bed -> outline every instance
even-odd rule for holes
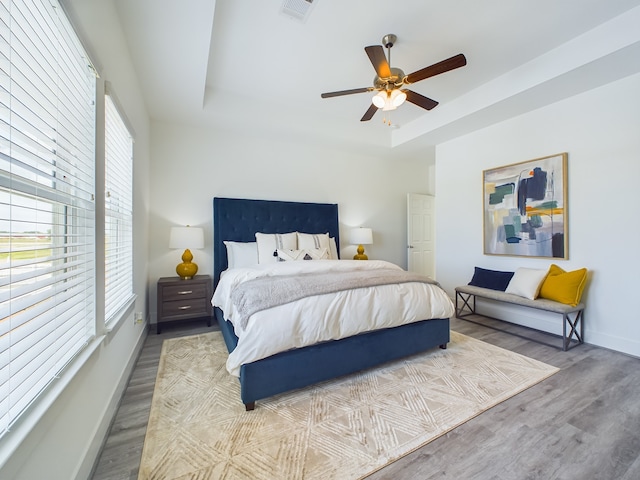
[[[349,337],[326,341],[273,354],[255,361],[244,363],[239,366],[240,396],[247,410],[253,410],[258,400],[373,367],[437,347],[445,348],[450,339],[449,318],[429,318],[399,326],[361,333]],[[222,274],[228,267],[227,248],[224,242],[255,242],[255,232],[284,234],[290,232],[327,233],[334,238],[339,250],[338,204],[271,201],[215,197],[213,201],[214,243],[214,289],[217,289]],[[231,355],[238,346],[238,337],[232,323],[228,321],[223,310],[214,304],[214,311],[228,349]],[[311,262],[288,262],[292,264]],[[348,262],[333,262],[340,265]],[[365,264],[349,260],[352,263]]]

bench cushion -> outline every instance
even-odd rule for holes
[[[533,300],[516,295],[485,288],[468,285],[456,287],[457,292],[474,295],[480,297],[529,307],[557,313],[567,313],[576,312],[584,309],[584,305],[580,302],[574,306],[561,303],[552,300],[540,298]]]

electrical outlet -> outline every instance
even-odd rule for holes
[[[134,315],[134,324],[138,324],[143,322],[143,319],[142,312],[135,312]]]

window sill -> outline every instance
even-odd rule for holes
[[[133,294],[122,306],[115,314],[105,321],[105,323],[103,327],[104,333],[108,335],[115,334],[120,327],[129,316],[130,316],[134,309],[135,303],[137,299],[137,295]]]

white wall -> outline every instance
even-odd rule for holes
[[[151,310],[156,313],[154,281],[163,276],[173,276],[182,252],[168,250],[169,228],[174,225],[204,226],[205,230],[205,250],[192,252],[200,273],[212,273],[212,200],[214,196],[294,201],[338,203],[343,257],[350,258],[355,254],[355,246],[348,245],[348,233],[352,227],[367,226],[374,230],[374,244],[366,247],[369,258],[384,259],[406,267],[406,196],[408,192],[429,193],[429,166],[432,162],[432,151],[426,152],[424,158],[415,158],[410,161],[393,158],[389,150],[381,151],[380,156],[365,155],[334,145],[301,143],[283,133],[277,136],[244,131],[241,126],[224,131],[201,127],[154,122],[152,129],[153,166],[151,174],[150,265],[150,286]]]
[[[568,151],[568,185],[569,257],[567,261],[554,261],[567,271],[587,266],[590,272],[585,294],[585,342],[640,356],[640,325],[634,304],[640,285],[638,274],[640,267],[640,223],[637,218],[638,196],[638,180],[640,176],[640,75],[636,75],[437,146],[436,151],[437,221],[437,278],[453,297],[455,287],[470,282],[474,266],[511,271],[518,267],[547,268],[550,260],[483,255],[482,232],[482,170]],[[549,331],[559,332],[560,321],[532,310],[495,307],[492,311],[500,311],[519,323],[542,326]]]
[[[3,465],[0,461],[0,479],[25,480],[43,479],[54,480],[87,479],[102,443],[145,334],[145,325],[133,323],[133,312],[117,329],[96,340],[95,350],[32,429],[24,421],[0,440],[0,457],[13,452]],[[134,293],[138,296],[134,310],[148,316],[147,282],[148,272],[147,264],[149,187],[148,177],[150,155],[149,138],[149,120],[119,24],[111,3],[100,0],[71,0],[64,3],[79,27],[103,80],[109,81],[135,132],[134,161]],[[61,385],[67,380],[66,375],[56,382]],[[103,283],[98,278],[97,289]]]

